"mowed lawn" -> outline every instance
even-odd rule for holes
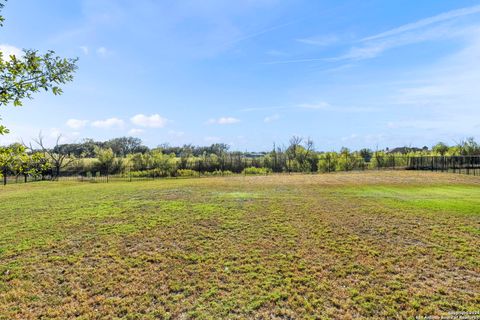
[[[104,183],[46,182],[0,187],[0,319],[224,319],[301,319],[410,318],[420,315],[445,315],[453,311],[480,311],[480,177],[447,174],[403,171],[255,177],[233,177]]]

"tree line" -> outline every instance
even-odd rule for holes
[[[480,155],[480,146],[472,137],[450,147],[444,143],[438,143],[431,148],[419,148],[405,147],[381,150],[362,149],[353,151],[346,148],[329,152],[317,151],[312,140],[295,136],[290,139],[287,146],[274,146],[270,151],[256,152],[231,151],[227,144],[219,143],[208,146],[196,146],[192,145],[174,146],[163,144],[155,148],[149,148],[142,143],[141,139],[132,137],[124,137],[103,141],[96,141],[87,138],[78,143],[60,144],[60,136],[53,147],[46,147],[41,135],[29,145],[17,143],[4,147],[0,147],[0,173],[5,184],[8,175],[18,179],[22,176],[26,183],[28,177],[35,179],[55,179],[61,176],[126,175],[137,177],[162,177],[191,176],[199,174],[224,175],[238,173],[259,174],[289,172],[311,173],[406,167],[409,158],[421,156],[455,156]]]

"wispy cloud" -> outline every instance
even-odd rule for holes
[[[169,120],[168,119],[163,117],[158,114],[154,114],[149,116],[147,116],[143,114],[137,114],[131,118],[131,122],[136,125],[144,127],[158,128],[162,128],[166,126]]]
[[[477,87],[480,82],[480,26],[475,30],[473,29],[468,43],[463,49],[411,74],[399,84],[395,86],[394,94],[388,98],[394,107],[409,111],[412,116],[393,120],[387,123],[387,128],[397,130],[410,129],[425,138],[438,139],[440,137],[456,139],[463,136],[478,135],[478,128],[480,116],[480,92]]]
[[[264,122],[266,123],[270,123],[276,121],[280,119],[280,115],[278,114],[273,114],[275,115],[268,116],[264,118]]]
[[[68,120],[67,120],[66,124],[69,128],[77,130],[84,128],[88,123],[88,120],[70,119]]]
[[[275,57],[283,57],[288,56],[288,53],[287,53],[283,51],[272,49],[266,52],[267,55]]]
[[[412,32],[400,33],[390,37],[384,37],[377,40],[369,41],[360,46],[354,46],[346,53],[337,57],[328,59],[328,61],[355,60],[362,60],[374,58],[379,56],[386,51],[391,49],[413,44],[442,39],[457,38],[463,35],[470,33],[469,27],[456,28],[449,25],[440,25]]]
[[[108,129],[106,128],[111,128],[118,127],[116,128],[123,127],[124,125],[124,121],[120,119],[113,117],[115,118],[109,118],[109,119],[93,121],[91,125],[94,127],[99,128],[103,128]]]
[[[355,61],[376,58],[386,51],[395,48],[418,43],[441,39],[456,38],[471,32],[468,27],[461,27],[452,25],[452,22],[463,17],[480,13],[480,5],[468,7],[450,11],[400,26],[374,35],[368,36],[354,42],[347,52],[336,57],[330,58],[324,58],[318,57],[294,59],[274,61],[265,63],[270,65],[281,64],[319,62],[334,62],[346,60]],[[339,39],[334,36],[318,36],[320,37],[301,38],[296,41],[311,45],[323,46],[333,44]]]
[[[89,51],[89,47],[87,46],[80,46],[80,48],[85,55],[88,55],[90,50]]]
[[[256,111],[273,110],[282,110],[289,109],[292,107],[278,106],[276,107],[254,107],[246,108],[239,110],[242,112],[252,112]]]
[[[213,118],[208,120],[207,123],[208,124],[213,124],[226,125],[238,123],[240,122],[240,119],[239,119],[232,117],[220,117],[222,118],[215,119]]]
[[[103,47],[98,47],[96,51],[99,56],[102,57],[107,57],[111,53],[107,48]]]
[[[299,59],[283,60],[267,62],[265,64],[273,65],[278,64],[300,63],[313,62],[326,61],[330,60],[326,58],[306,58],[304,59]]]
[[[317,36],[305,38],[302,38],[296,39],[296,41],[305,44],[322,47],[331,45],[338,42],[339,40],[338,36],[334,35],[320,35],[322,36]]]
[[[330,107],[332,106],[328,103],[323,101],[320,102],[311,104],[312,103],[301,104],[297,105],[297,108],[309,109],[318,110],[324,110],[332,108]]]
[[[409,31],[413,31],[434,24],[473,14],[480,13],[480,5],[468,7],[450,11],[434,16],[419,20],[415,22],[406,24],[396,28],[374,35],[363,38],[361,41],[369,41],[387,37],[395,36]]]
[[[133,128],[128,131],[128,133],[129,135],[134,136],[138,136],[142,135],[145,131],[146,130],[135,128]]]
[[[268,111],[276,110],[281,111],[294,111],[300,109],[316,111],[340,112],[343,113],[356,113],[375,112],[381,110],[380,108],[365,106],[367,107],[357,106],[345,106],[333,105],[327,102],[323,101],[317,102],[301,103],[294,105],[290,106],[276,107],[266,107],[250,108],[246,108],[239,111],[245,112]],[[265,120],[270,117],[266,117]]]
[[[466,34],[470,34],[470,27],[460,26],[456,26],[451,23],[456,19],[466,16],[480,13],[480,5],[455,10],[447,12],[411,23],[377,34],[363,38],[358,41],[363,44],[354,46],[346,53],[337,57],[329,59],[330,61],[349,60],[361,60],[374,58],[380,55],[387,50],[417,43],[441,39],[457,38]]]
[[[299,22],[299,18],[288,22],[279,24],[265,28],[261,30],[247,34],[237,38],[233,39],[225,44],[226,45],[231,45],[236,44],[240,42],[252,39],[277,30],[291,25]]]
[[[397,104],[427,107],[435,109],[437,114],[447,112],[453,114],[457,112],[463,113],[467,111],[480,116],[478,109],[480,102],[480,93],[478,90],[478,83],[480,83],[480,26],[476,31],[472,31],[472,37],[469,45],[458,52],[442,60],[423,71],[415,73],[409,84],[405,84],[397,88],[397,94],[391,99]]]

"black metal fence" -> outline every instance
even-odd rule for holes
[[[416,170],[457,173],[459,174],[480,175],[480,156],[412,156],[384,155],[380,157],[373,156],[368,162],[361,158],[353,157],[347,158],[341,163],[342,158],[333,159],[325,158],[320,158],[318,164],[317,171],[307,173],[323,173],[347,171],[382,170]],[[11,184],[32,182],[45,180],[56,181],[72,181],[81,182],[104,183],[116,181],[143,181],[161,179],[173,179],[235,175],[241,174],[238,172],[233,172],[226,170],[221,166],[213,172],[205,171],[201,164],[195,163],[192,167],[192,174],[188,176],[174,175],[159,175],[155,172],[141,176],[136,175],[129,167],[126,172],[115,174],[106,174],[99,172],[91,173],[89,172],[85,173],[74,170],[62,170],[59,177],[48,175],[38,177],[26,176],[7,176],[6,183]],[[240,162],[244,165],[237,170],[249,167],[256,167],[260,168],[266,166],[268,169],[267,163],[262,163],[262,159],[250,159]],[[285,173],[294,172],[284,170]],[[275,172],[283,172],[281,171],[269,170]]]
[[[412,170],[423,170],[458,173],[463,174],[480,175],[480,156],[419,156],[415,157],[410,157],[408,163],[407,169]]]

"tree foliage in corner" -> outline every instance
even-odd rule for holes
[[[15,106],[21,106],[24,99],[32,99],[32,94],[43,90],[50,91],[55,95],[63,94],[60,85],[73,80],[73,75],[77,67],[76,65],[77,59],[67,59],[56,56],[54,51],[49,51],[45,54],[40,54],[35,50],[24,50],[23,57],[17,57],[13,55],[6,57],[0,51],[0,107],[12,104]],[[0,136],[10,132],[7,128],[0,124]],[[0,12],[3,8],[6,0],[0,0]],[[0,26],[3,26],[4,17],[0,14]]]

